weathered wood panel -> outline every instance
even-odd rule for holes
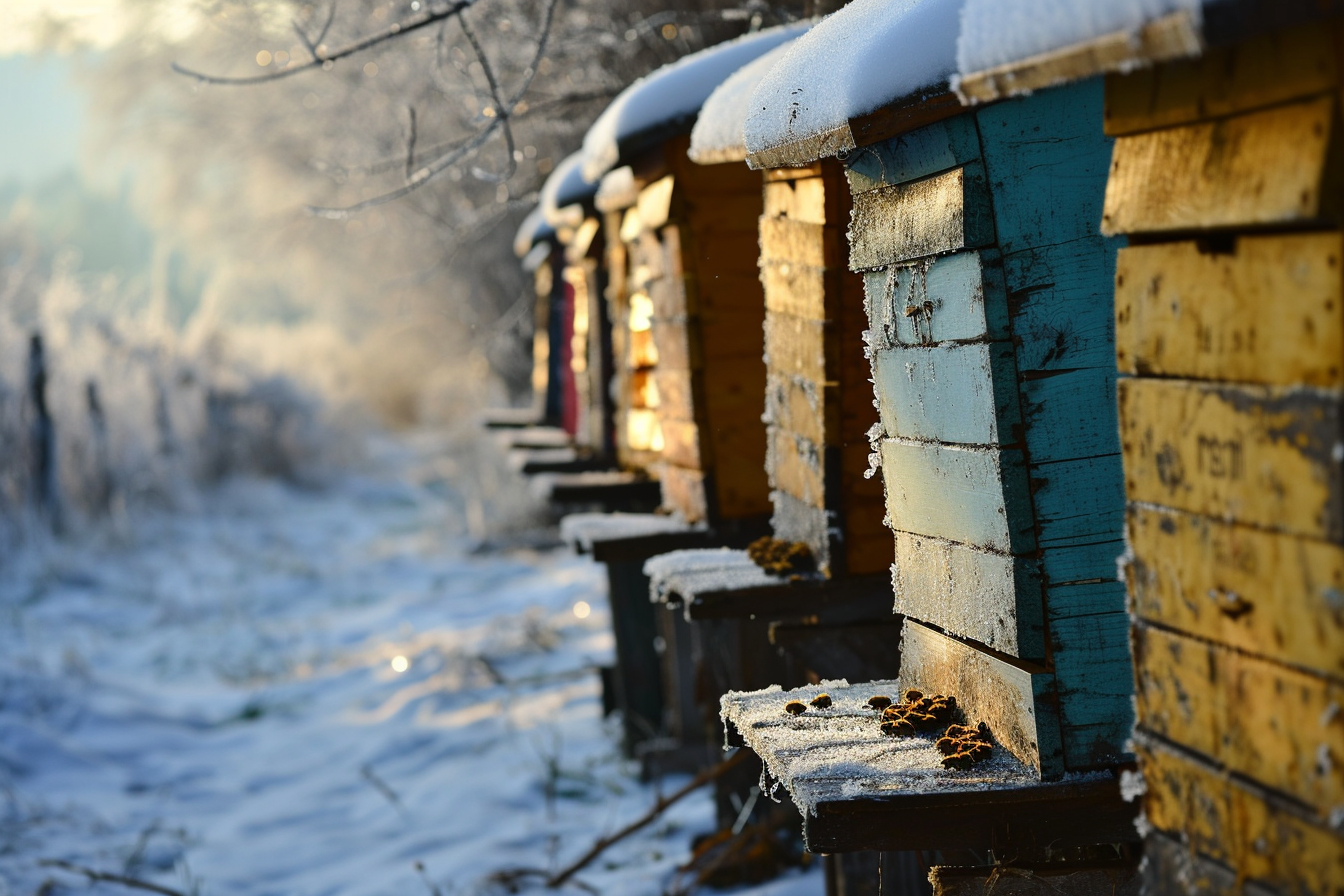
[[[1052,700],[1042,698],[1053,693],[1054,677],[1040,669],[1001,660],[962,642],[906,619],[902,635],[900,686],[917,687],[926,691],[954,695],[971,723],[985,722],[998,742],[1025,763],[1038,769],[1044,778],[1055,776],[1063,771],[1058,717],[1054,713]]]
[[[1007,306],[1001,261],[993,251],[965,252],[898,265],[864,275],[865,298],[873,346],[920,345],[957,341],[993,340],[1006,338],[1008,330]]]
[[[683,369],[667,368],[657,368],[652,373],[656,386],[660,416],[666,419],[693,421],[697,404],[691,372]]]
[[[1023,867],[1019,865],[996,865],[985,868],[934,866],[927,876],[933,887],[933,896],[1039,896],[1044,892],[1056,896],[1140,896],[1140,880],[1136,865],[1109,867],[1080,867],[1071,863],[1062,863],[1058,866]]]
[[[1095,236],[1056,245],[1021,251],[1003,258],[1003,270],[1011,308],[1014,338],[1019,341],[1018,364],[1021,371],[1074,369],[1083,367],[1113,369],[1115,364],[1114,297],[1115,253],[1122,240]]]
[[[706,465],[702,456],[702,452],[699,428],[691,421],[669,419],[660,415],[660,426],[663,438],[662,456],[666,461],[681,467],[698,470],[704,470]]]
[[[842,264],[844,255],[844,231],[836,226],[787,218],[762,216],[759,220],[759,255],[762,260],[775,261],[817,268],[836,268]]]
[[[1070,599],[1069,590],[1103,591],[1103,595],[1091,594],[1088,598],[1105,597],[1104,591],[1093,586],[1075,586],[1052,588],[1047,595],[1052,662],[1057,690],[1065,763],[1071,770],[1112,767],[1132,759],[1125,746],[1130,737],[1134,721],[1133,700],[1133,670],[1127,639],[1130,618],[1123,608],[1123,584],[1111,582],[1109,590],[1121,607],[1115,612],[1069,616],[1058,616],[1059,609],[1081,602]]]
[[[826,320],[833,315],[834,308],[828,308],[828,296],[833,304],[838,293],[839,272],[790,262],[762,261],[760,277],[764,290],[766,311],[788,314],[797,317],[815,320]]]
[[[1329,90],[1339,83],[1337,53],[1338,25],[1311,24],[1254,37],[1231,46],[1207,50],[1196,59],[1179,60],[1106,78],[1105,130],[1110,135],[1124,135],[1243,113]]]
[[[1240,237],[1229,252],[1206,252],[1195,242],[1130,247],[1119,252],[1116,280],[1116,357],[1120,369],[1129,373],[1280,385],[1305,385],[1334,388],[1344,387],[1344,279],[1341,275],[1344,235],[1332,233]]]
[[[687,284],[684,278],[667,276],[653,280],[647,284],[647,293],[652,303],[654,316],[663,319],[672,319],[698,313],[696,290],[687,290]]]
[[[1333,211],[1334,193],[1326,182],[1328,152],[1335,112],[1335,99],[1329,96],[1232,118],[1118,138],[1116,142],[1102,221],[1103,233],[1139,233],[1318,221]]]
[[[834,564],[832,518],[825,509],[813,502],[805,501],[781,489],[772,493],[773,510],[771,518],[771,527],[774,537],[787,541],[806,543],[811,550],[819,570],[829,574]]]
[[[757,282],[756,287],[756,302],[730,306],[726,303],[718,303],[712,308],[707,307],[697,319],[693,319],[690,325],[703,350],[703,358],[707,361],[734,358],[760,359],[763,348],[762,328],[765,314]]]
[[[764,346],[767,367],[772,375],[796,377],[818,384],[827,382],[827,340],[833,337],[824,323],[773,312],[766,316]]]
[[[644,332],[650,334],[650,340],[655,349],[655,353],[652,357],[652,365],[678,369],[693,370],[699,369],[703,363],[703,355],[697,340],[692,340],[687,318],[653,319],[650,330]],[[633,336],[637,342],[640,335],[637,331]]]
[[[1279,892],[1252,881],[1241,880],[1236,873],[1222,864],[1216,863],[1191,851],[1189,847],[1164,834],[1150,831],[1143,840],[1142,896],[1190,896],[1192,891],[1202,896],[1282,896]]]
[[[1337,542],[1344,540],[1344,509],[1341,505],[1341,420],[1339,394],[1314,390],[1208,384],[1183,380],[1127,379],[1119,382],[1118,393],[1128,498]]]
[[[1344,685],[1189,637],[1138,624],[1132,633],[1136,672],[1136,703],[1144,729],[1211,758],[1232,773],[1243,774],[1264,785],[1293,796],[1314,807],[1323,819],[1344,802],[1344,769],[1338,764],[1344,756]]]
[[[995,445],[1016,443],[1020,434],[1014,430],[1020,423],[1013,345],[1005,342],[942,346],[896,347],[875,352],[872,363],[873,376],[883,429],[888,436],[962,444]]]
[[[963,447],[885,439],[881,447],[883,475],[889,519],[893,529],[941,538],[1004,553],[1024,553],[1036,547],[1022,453],[1015,450]]]
[[[1160,508],[1130,506],[1126,532],[1133,552],[1125,576],[1136,617],[1253,653],[1344,679],[1344,549],[1326,542],[1269,532]]]
[[[1125,551],[1125,546],[1118,536],[1113,540],[1052,547],[1041,552],[1042,571],[1049,585],[1071,584],[1093,582],[1115,578],[1117,561]]]
[[[1085,369],[1051,371],[1028,377],[1021,382],[1021,410],[1030,457],[1035,465],[1070,459],[1119,454],[1120,449],[1116,405],[1116,376],[1113,369]]]
[[[686,520],[691,523],[703,521],[708,518],[708,506],[703,472],[668,464],[661,464],[659,474],[664,506],[681,513]]]
[[[1096,77],[1005,103],[989,105],[976,111],[987,174],[993,189],[994,221],[1000,250],[1005,256],[1026,248],[1054,245],[1097,234],[1113,144],[1102,132],[1103,82]]]
[[[771,428],[768,433],[768,446],[766,468],[771,486],[811,506],[824,509],[826,505],[825,461],[822,447],[799,435],[777,428]]]
[[[1117,541],[1122,538],[1125,489],[1121,455],[1116,454],[1039,464],[1033,463],[1030,469],[1030,485],[1039,546],[1046,551],[1072,545],[1085,545]],[[1113,567],[1106,575],[1114,575]]]
[[[1147,787],[1143,808],[1148,819],[1157,829],[1189,839],[1185,848],[1230,866],[1240,879],[1262,883],[1284,893],[1338,894],[1344,877],[1344,839],[1295,811],[1287,802],[1208,765],[1145,737],[1136,744]]]
[[[767,180],[763,189],[764,213],[767,218],[787,218],[797,222],[817,224],[835,223],[842,219],[840,197],[833,195],[836,191],[833,186],[828,192],[827,179],[817,175],[791,180]]]
[[[897,530],[895,534],[895,561],[891,569],[895,597],[894,612],[941,628],[960,637],[972,639],[1016,657],[1038,660],[1045,658],[1042,581],[1038,564],[1034,560],[980,550],[959,543]]]
[[[759,438],[750,451],[717,452],[715,467],[710,476],[719,519],[730,520],[765,517],[771,510],[769,489],[763,461],[765,450],[764,432],[762,427],[758,430]]]
[[[803,436],[816,444],[838,441],[839,411],[836,385],[818,385],[809,381],[772,375],[768,380],[765,398],[765,419],[771,425]]]
[[[849,266],[854,271],[867,270],[916,258],[988,246],[995,238],[990,198],[983,168],[979,163],[973,163],[923,180],[886,187],[855,195],[851,219]]]
[[[980,158],[980,141],[974,115],[962,114],[934,123],[883,142],[859,148],[851,152],[846,161],[846,175],[852,192],[856,194],[937,174]]]

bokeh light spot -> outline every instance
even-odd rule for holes
[[[591,613],[591,606],[585,601],[580,600],[573,605],[573,612],[576,617],[580,619],[587,619]]]

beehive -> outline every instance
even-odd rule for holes
[[[1344,494],[1340,463],[1344,458],[1344,285],[1341,281],[1339,111],[1342,22],[1336,18],[1237,38],[1195,60],[1171,62],[1107,81],[1106,128],[1117,139],[1102,226],[1135,242],[1119,254],[1115,287],[1120,422],[1128,502],[1126,575],[1134,621],[1139,756],[1147,790],[1143,807],[1153,830],[1146,842],[1154,881],[1174,881],[1192,870],[1220,887],[1246,880],[1275,893],[1339,893],[1344,886],[1344,844],[1339,825],[1344,792]]]

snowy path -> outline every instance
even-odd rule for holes
[[[118,544],[67,544],[29,550],[10,560],[0,580],[0,896],[65,891],[134,892],[38,865],[52,858],[206,894],[414,894],[487,892],[490,872],[518,866],[557,868],[648,807],[657,791],[634,780],[603,723],[595,665],[609,661],[611,646],[599,567],[561,552],[472,557],[465,551],[453,509],[431,476],[349,480],[318,492],[265,483],[237,484],[207,500],[200,512],[147,520]],[[613,849],[580,878],[605,894],[659,894],[686,855],[691,834],[711,827],[711,802],[703,793],[677,806],[655,825]],[[822,888],[815,872],[755,888],[763,896],[815,896]],[[573,612],[580,600],[594,608],[585,620]]]

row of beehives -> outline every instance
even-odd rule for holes
[[[574,389],[572,430],[596,447],[610,434],[620,466],[650,470],[675,517],[654,524],[624,517],[600,534],[634,564],[669,547],[730,543],[766,513],[775,537],[807,544],[817,568],[772,576],[733,551],[680,551],[650,563],[654,590],[704,625],[754,625],[780,645],[811,645],[792,664],[720,675],[720,686],[761,687],[750,672],[803,675],[854,668],[957,696],[968,717],[988,723],[999,746],[1039,778],[1115,772],[1136,758],[1144,776],[1150,880],[1171,886],[1193,867],[1215,888],[1249,879],[1281,892],[1337,893],[1344,882],[1344,722],[1338,690],[1344,677],[1344,432],[1340,425],[1344,327],[1338,204],[1339,23],[1328,4],[1192,3],[1097,34],[1060,29],[977,71],[964,33],[934,63],[932,14],[948,6],[985,29],[1033,7],[1030,2],[880,4],[861,0],[723,82],[706,104],[614,131],[615,162],[580,217],[554,222],[573,231],[561,302]],[[800,762],[794,729],[754,725],[760,697],[727,701],[728,719],[809,810],[809,839],[827,850],[968,845],[900,825],[903,771],[874,764],[864,788],[828,784],[827,760]],[[839,109],[836,121],[793,129],[800,91],[831,97],[836,78],[892,81],[878,109]],[[888,567],[904,637],[862,645],[873,575]],[[714,133],[752,109],[741,148]],[[926,50],[914,75],[893,60],[913,41]],[[929,787],[954,792],[973,776],[951,771]],[[674,704],[678,671],[666,661],[664,708]],[[611,321],[609,355],[589,322]],[[881,66],[863,52],[864,40],[888,48]],[[855,833],[856,816],[892,834]],[[844,60],[833,54],[845,34],[855,35]],[[1017,788],[985,777],[979,792]],[[699,112],[690,155],[683,135]],[[882,476],[864,479],[872,452]]]

